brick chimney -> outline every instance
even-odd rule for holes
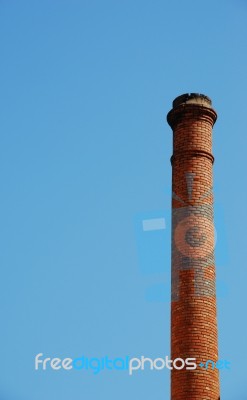
[[[174,368],[171,372],[171,400],[219,400],[220,396],[218,369],[208,364],[208,369],[198,365],[209,360],[216,362],[218,358],[217,324],[215,280],[214,237],[213,206],[213,194],[212,190],[213,182],[212,170],[214,159],[212,152],[212,128],[217,118],[217,113],[213,110],[211,101],[206,95],[192,93],[179,96],[173,102],[173,107],[167,116],[167,120],[173,131],[173,154],[171,158],[172,170],[172,267],[171,278],[172,286],[171,309],[171,359],[182,358],[196,358],[198,366],[193,370],[187,370],[185,366],[179,370]],[[182,366],[182,362],[177,361],[177,366]]]

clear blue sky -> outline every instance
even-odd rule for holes
[[[167,371],[138,373],[131,377],[122,371],[104,371],[97,376],[85,371],[34,371],[34,356],[40,352],[53,357],[76,357],[82,355],[90,357],[161,356],[169,354],[169,300],[159,294],[169,293],[170,244],[169,217],[171,173],[172,134],[165,117],[175,97],[185,92],[199,92],[210,96],[219,116],[214,131],[214,173],[215,197],[220,210],[217,248],[219,277],[223,283],[223,290],[219,290],[218,311],[220,357],[231,361],[232,369],[221,373],[221,392],[223,400],[247,400],[246,377],[246,284],[247,276],[246,213],[247,195],[246,184],[247,2],[243,0],[174,1],[148,0],[0,0],[0,242],[0,292],[1,316],[0,400],[135,399],[169,400],[169,375]],[[164,215],[168,227],[149,236],[138,230],[138,220]],[[151,255],[149,265],[142,264]]]

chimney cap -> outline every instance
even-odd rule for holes
[[[203,94],[195,93],[186,93],[175,98],[173,102],[173,108],[175,108],[181,105],[182,104],[192,104],[201,105],[210,108],[212,108],[212,103],[211,99],[207,96]]]

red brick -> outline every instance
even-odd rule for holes
[[[213,195],[210,191],[213,184],[213,175],[212,170],[214,159],[212,152],[212,128],[217,118],[217,114],[212,107],[210,99],[203,95],[195,94],[181,95],[174,100],[172,110],[168,113],[167,120],[173,131],[172,182],[172,190],[176,195],[172,200],[172,270],[171,274],[172,286],[171,315],[171,359],[180,358],[196,358],[198,363],[210,360],[217,362],[218,356],[217,319],[215,284],[214,240],[213,209]],[[195,370],[171,370],[171,400],[220,400],[219,373],[217,369],[203,369],[199,367]],[[188,185],[191,178],[192,185]]]

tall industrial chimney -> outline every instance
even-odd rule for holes
[[[172,266],[171,279],[172,287],[171,310],[171,359],[182,358],[196,358],[198,366],[193,370],[173,368],[171,372],[171,400],[219,400],[220,396],[218,369],[208,362],[207,368],[201,366],[209,360],[216,362],[218,358],[217,324],[215,278],[213,196],[212,188],[213,184],[212,170],[214,159],[212,152],[212,128],[217,118],[217,113],[213,110],[211,101],[206,95],[192,93],[179,96],[173,102],[173,107],[167,116],[167,120],[173,131],[173,154],[171,158],[172,170]]]

